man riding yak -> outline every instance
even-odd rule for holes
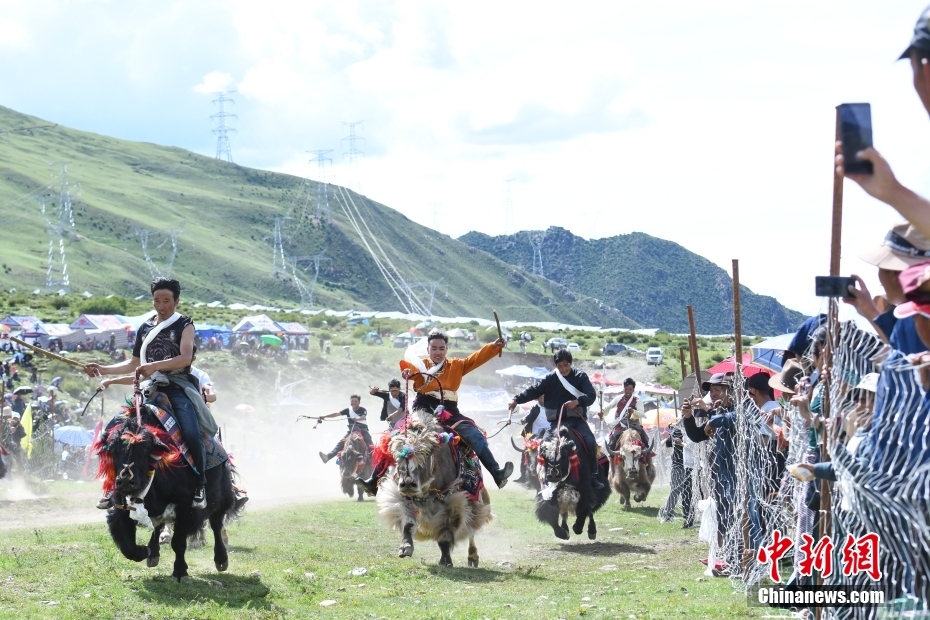
[[[412,380],[416,394],[412,409],[433,412],[441,405],[443,409],[442,424],[456,433],[472,448],[499,488],[503,488],[513,471],[513,463],[507,462],[502,469],[493,456],[483,432],[473,420],[459,413],[457,391],[460,387],[464,376],[490,360],[500,352],[505,344],[501,337],[465,358],[447,358],[448,346],[448,335],[434,328],[427,336],[429,358],[420,361],[422,369],[405,360],[400,361],[404,380]],[[376,495],[379,482],[387,472],[390,464],[384,463],[373,471],[369,480],[358,479],[357,484],[370,495]]]
[[[607,410],[615,409],[614,418],[614,427],[610,434],[608,444],[612,449],[616,449],[621,434],[628,428],[636,430],[640,435],[643,445],[649,445],[649,438],[640,420],[643,409],[635,393],[636,383],[632,378],[626,378],[623,383],[624,392],[618,396],[607,405]]]
[[[319,456],[325,464],[342,451],[353,432],[357,432],[361,434],[364,439],[367,450],[372,446],[372,441],[367,424],[367,410],[360,406],[360,395],[351,395],[350,400],[350,407],[337,412],[322,416],[318,420],[343,416],[347,417],[348,430],[344,436],[340,439],[332,450],[328,453],[319,452]]]
[[[592,460],[597,459],[595,438],[587,422],[586,410],[596,401],[596,391],[585,373],[572,367],[573,358],[569,350],[563,349],[555,353],[553,358],[557,369],[550,373],[538,384],[528,388],[513,398],[509,405],[510,412],[518,405],[543,397],[546,418],[550,423],[550,433],[559,433],[558,425],[561,412],[561,425],[572,429],[583,439],[586,449]],[[605,485],[597,478],[598,470],[594,467],[590,478],[592,489],[603,489]]]
[[[197,509],[206,507],[205,449],[201,436],[202,432],[211,437],[216,434],[218,427],[201,394],[200,387],[190,373],[193,354],[195,328],[192,319],[177,312],[181,289],[177,280],[160,277],[152,281],[150,289],[156,314],[140,326],[134,343],[133,354],[129,360],[118,364],[103,366],[93,362],[85,365],[83,370],[91,377],[106,375],[119,375],[113,379],[105,380],[100,384],[104,389],[112,383],[133,384],[135,370],[144,378],[151,380],[158,391],[167,397],[185,443],[192,457],[199,480],[199,485],[194,494],[192,506]],[[107,492],[98,503],[97,508],[108,509],[114,505],[112,494]]]

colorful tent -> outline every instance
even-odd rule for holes
[[[110,331],[112,330],[132,328],[128,324],[115,315],[103,315],[83,314],[69,326],[73,329],[98,330]]]
[[[285,331],[283,327],[266,315],[262,315],[248,316],[241,319],[233,329],[234,332],[263,333],[281,333]]]

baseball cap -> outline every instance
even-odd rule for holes
[[[797,331],[790,344],[787,351],[791,352],[800,357],[805,354],[809,345],[810,337],[827,319],[827,314],[820,314],[816,316],[810,317],[804,321]]]
[[[930,240],[907,222],[903,222],[896,225],[888,232],[881,246],[859,254],[859,258],[868,263],[883,269],[894,271],[903,271],[909,267],[930,260]]]
[[[909,58],[913,50],[918,50],[926,53],[930,56],[930,5],[922,13],[915,24],[914,33],[909,46],[902,54],[898,60]]]
[[[926,261],[914,265],[901,272],[898,277],[904,293],[906,297],[909,301],[922,302],[930,302],[930,287],[925,287],[925,285],[930,284],[930,261]]]
[[[709,391],[711,385],[722,385],[729,386],[730,384],[729,379],[725,373],[716,373],[711,376],[709,380],[702,383],[702,390],[706,392]]]
[[[13,412],[11,417],[16,419],[20,419],[21,415],[17,412]]]
[[[769,383],[772,376],[764,372],[759,372],[745,379],[745,390],[753,389],[768,392],[772,389]]]
[[[921,303],[913,301],[909,301],[894,308],[894,316],[899,319],[902,319],[914,316],[919,314],[930,319],[930,302]]]
[[[863,376],[860,381],[854,388],[857,389],[866,390],[872,392],[877,392],[877,385],[879,377],[879,373],[872,372],[874,373],[869,373]]]

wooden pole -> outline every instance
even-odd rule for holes
[[[732,266],[734,318],[735,356],[735,365],[742,365],[742,342],[741,319],[740,287],[739,270],[739,263],[738,259],[732,259]]]
[[[695,382],[698,395],[703,396],[703,391],[701,386],[702,380],[696,335],[694,315],[692,305],[687,306],[692,351],[693,363],[692,363],[695,375]]]
[[[684,354],[684,348],[680,346],[679,351],[680,357],[681,377],[683,381],[687,375]],[[689,355],[690,353],[690,340],[689,342]]]

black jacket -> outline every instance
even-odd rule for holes
[[[556,374],[558,369],[546,375],[540,383],[525,390],[513,399],[518,403],[525,403],[544,395],[546,409],[560,410],[563,404],[576,399],[572,394],[565,389]],[[580,405],[582,414],[586,413],[587,407],[592,406],[596,399],[596,391],[585,373],[573,368],[570,374],[566,378],[568,383],[584,394],[577,398]]]
[[[386,421],[389,414],[388,409],[390,401],[390,393],[387,391],[376,391],[373,395],[384,400],[382,407],[380,418],[381,421]],[[399,409],[405,409],[405,394],[401,392],[398,398],[400,405]]]

